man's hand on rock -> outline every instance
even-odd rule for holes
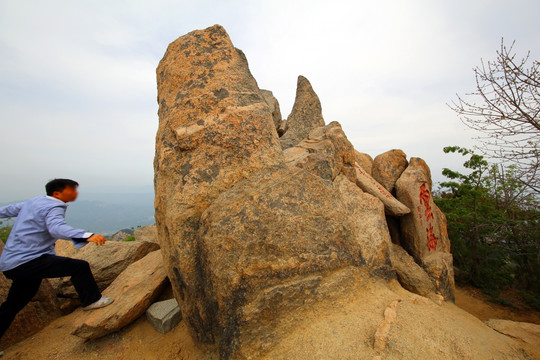
[[[107,240],[105,237],[99,234],[94,234],[87,239],[88,242],[93,242],[97,245],[103,245]]]

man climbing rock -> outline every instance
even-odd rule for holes
[[[71,280],[79,296],[83,310],[97,309],[111,304],[115,299],[103,296],[99,290],[87,261],[59,256],[55,254],[55,243],[57,239],[68,239],[72,240],[76,248],[81,248],[89,242],[93,242],[98,245],[103,245],[107,240],[101,235],[91,233],[68,226],[65,221],[65,214],[67,207],[67,202],[75,201],[78,195],[78,182],[68,179],[53,179],[45,185],[47,196],[39,196],[23,202],[9,205],[0,208],[0,218],[17,217],[0,257],[0,269],[6,277],[13,280],[7,298],[0,307],[0,338],[4,334],[14,319],[17,313],[27,305],[37,292],[43,278],[49,278],[71,276]]]

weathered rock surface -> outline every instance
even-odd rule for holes
[[[364,171],[370,175],[372,175],[372,170],[373,158],[368,154],[359,152],[355,149],[355,161],[361,166]]]
[[[423,258],[421,265],[430,277],[438,293],[439,293],[443,296],[445,300],[455,301],[455,284],[453,266],[453,258],[451,253],[439,251],[439,252],[432,253]]]
[[[524,343],[528,355],[535,359],[540,358],[540,325],[531,323],[499,319],[490,319],[484,322],[496,331],[509,337],[518,339]]]
[[[449,252],[450,248],[449,240],[446,228],[446,219],[444,215],[436,205],[433,200],[430,184],[430,173],[426,163],[421,158],[411,158],[410,163],[396,183],[397,197],[402,203],[409,207],[413,211],[409,214],[403,217],[401,222],[402,238],[403,247],[414,257],[417,262],[421,261],[431,251],[440,251]]]
[[[401,150],[394,149],[381,154],[375,157],[372,164],[371,175],[377,182],[384,186],[385,189],[389,192],[395,194],[394,189],[395,183],[402,173],[407,168],[408,162],[405,153]]]
[[[31,300],[16,316],[14,320],[8,329],[4,334],[0,342],[0,348],[4,348],[9,345],[17,342],[34,334],[43,328],[53,320],[61,315],[61,314],[54,290],[48,279],[43,279],[37,293]],[[7,298],[8,293],[11,286],[12,280],[5,277],[3,273],[0,273],[0,304],[4,302]],[[5,244],[0,240],[0,254]]]
[[[354,168],[354,179],[357,185],[364,191],[378,198],[384,204],[386,213],[395,216],[402,216],[411,213],[411,209],[399,201],[366,172],[359,165],[355,163]]]
[[[284,326],[277,324],[275,332],[283,335],[270,350],[255,358],[263,360],[286,360],[290,359],[315,360],[365,359],[393,359],[416,360],[447,359],[463,360],[468,359],[502,359],[525,360],[531,358],[521,350],[520,344],[509,337],[496,332],[472,315],[449,302],[438,304],[428,299],[404,290],[397,284],[388,283],[360,274],[356,280],[349,283],[348,290],[338,297],[331,297],[299,307],[297,311],[290,314]],[[295,325],[291,330],[286,324],[294,321]]]
[[[446,217],[434,203],[431,193],[431,181],[429,167],[421,158],[412,158],[407,168],[402,174],[396,183],[397,199],[414,211],[401,218],[401,244],[414,259],[419,264],[425,269],[432,279],[438,291],[447,299],[454,300],[454,283],[452,255],[450,253],[450,243],[446,227]]]
[[[313,89],[309,81],[304,77],[300,75],[297,82],[296,98],[291,112],[287,119],[285,127],[285,133],[281,136],[280,140],[282,148],[285,149],[294,146],[308,136],[311,130],[317,127],[324,126],[325,124],[322,114],[322,109],[320,101]]]
[[[227,357],[245,347],[252,347],[253,334],[266,334],[265,338],[271,343],[271,328],[266,328],[268,316],[276,315],[285,316],[289,309],[307,300],[319,285],[325,273],[345,267],[367,265],[379,268],[390,265],[384,246],[363,249],[362,245],[371,242],[388,245],[390,241],[385,225],[383,207],[375,198],[366,199],[365,203],[356,204],[355,214],[351,216],[348,204],[330,182],[296,167],[288,168],[283,165],[264,169],[225,192],[206,210],[201,219],[201,263],[204,267],[210,296],[216,310],[217,335],[221,338],[221,355]],[[375,230],[366,228],[367,224],[354,217],[366,210],[362,218],[379,223],[383,228],[380,234],[375,234]]]
[[[392,271],[392,266],[390,261],[391,245],[390,235],[385,221],[384,206],[381,201],[369,194],[363,192],[345,176],[341,174],[334,181],[334,186],[340,193],[345,202],[347,209],[347,213],[353,222],[353,226],[351,229],[356,236],[358,243],[360,244],[362,257],[366,265],[375,270],[380,274],[387,274]]]
[[[234,47],[225,30],[219,24],[203,30],[193,31],[179,38],[170,44],[157,69],[159,114],[160,121],[156,137],[156,152],[154,161],[155,209],[156,224],[168,274],[184,318],[190,325],[200,342],[214,342],[216,307],[206,295],[209,279],[205,278],[199,238],[200,216],[219,195],[250,175],[268,166],[283,163],[283,154],[270,109],[249,70],[245,55]]]
[[[142,258],[151,252],[159,249],[159,245],[153,242],[143,241],[109,241],[100,246],[90,243],[79,249],[75,248],[71,241],[58,239],[55,245],[56,255],[80,259],[88,261],[97,284],[101,291],[105,290],[116,278],[120,274],[131,264]],[[78,298],[78,294],[72,284],[70,277],[51,278],[50,280],[59,296],[67,298]]]
[[[435,288],[429,276],[400,245],[393,244],[391,254],[391,260],[394,270],[396,271],[398,280],[404,288],[419,295],[426,296],[435,291]]]
[[[314,128],[305,139],[300,142],[295,146],[285,149],[283,152],[287,166],[297,166],[315,174],[320,177],[327,180],[333,181],[342,170],[345,165],[354,166],[355,153],[352,145],[347,138],[338,122],[332,122],[326,126]]]
[[[166,270],[164,266],[161,250],[157,250],[128,266],[113,282],[109,287],[102,292],[103,296],[112,297],[116,300],[106,307],[89,311],[78,309],[79,314],[75,322],[75,328],[71,334],[87,339],[98,338],[121,328],[127,325],[142,315],[157,297],[167,282]]]
[[[281,124],[282,120],[282,116],[281,114],[278,100],[276,99],[271,91],[267,90],[261,89],[261,93],[264,99],[270,108],[272,115],[273,120],[276,131],[278,130]]]

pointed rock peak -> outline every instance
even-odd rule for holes
[[[297,81],[297,90],[306,88],[311,90],[312,91],[313,91],[312,87],[308,79],[305,77],[301,75],[299,75]],[[297,93],[298,95],[298,92]]]
[[[322,114],[322,109],[320,101],[311,84],[307,78],[301,75],[298,76],[297,85],[296,96],[292,111],[287,120],[296,120],[303,113],[311,115],[313,118],[311,122],[317,126],[324,126],[325,124]]]
[[[297,88],[295,102],[291,114],[288,116],[285,134],[280,138],[283,149],[288,148],[295,145],[308,136],[309,132],[313,129],[320,126],[324,126],[325,124],[322,114],[322,109],[320,101],[317,95],[314,91],[308,79],[300,75],[297,82]]]

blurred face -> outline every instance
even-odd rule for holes
[[[70,186],[66,186],[61,192],[57,191],[53,192],[52,196],[62,201],[67,202],[75,201],[78,195],[78,191],[76,186],[74,187]]]

